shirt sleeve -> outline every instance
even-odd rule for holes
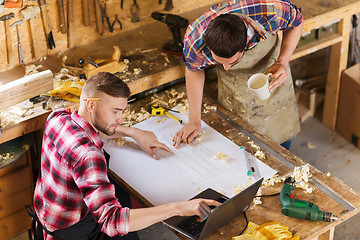
[[[300,25],[303,21],[303,15],[302,17],[301,9],[292,4],[289,0],[277,0],[279,1],[275,1],[275,7],[278,13],[279,25],[280,29],[284,31],[295,28],[296,27]]]
[[[86,153],[74,166],[74,179],[83,196],[84,201],[100,225],[103,232],[110,236],[121,235],[127,234],[129,231],[129,208],[122,207],[115,196],[115,188],[109,181],[107,174],[106,160],[103,154],[100,150],[94,150]]]
[[[205,43],[203,42],[201,34],[196,30],[192,31],[192,26],[189,26],[189,27],[184,37],[184,42],[183,53],[184,57],[182,59],[186,67],[191,71],[200,71],[206,68],[208,65],[205,59],[202,55],[200,51],[202,50],[200,49],[205,47]]]

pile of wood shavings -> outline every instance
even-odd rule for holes
[[[116,138],[109,140],[118,146],[122,146],[126,144],[132,143],[133,142],[129,141],[125,138]]]
[[[250,183],[245,188],[241,186],[235,186],[233,189],[233,196],[234,196],[242,191],[254,183],[254,181],[250,181]],[[261,197],[255,197],[253,202],[254,204],[255,205],[262,204]],[[260,196],[262,195],[262,190],[263,189],[259,188],[257,194],[255,195]]]
[[[151,117],[151,114],[143,108],[140,109],[140,112],[136,113],[135,110],[131,110],[130,108],[126,108],[123,112],[123,116],[125,123],[124,125],[129,127],[134,125],[135,124],[147,119]]]
[[[251,147],[256,149],[256,152],[253,154],[256,158],[261,159],[265,159],[265,155],[263,151],[261,150],[259,146],[254,143],[254,141],[248,141],[250,142],[246,142],[248,143],[252,146]]]
[[[31,64],[26,66],[25,67],[25,74],[26,76],[34,74],[39,72],[39,69],[43,67],[44,66],[40,65]]]
[[[216,111],[217,109],[217,107],[208,105],[209,104],[205,103],[203,105],[204,108],[203,113],[206,114],[211,112],[209,111]]]
[[[170,89],[172,90],[166,90],[165,92],[169,100],[169,104],[174,104],[179,101],[183,100],[183,99],[185,96],[185,92],[179,92],[174,89]]]
[[[0,154],[0,165],[5,165],[10,162],[11,162],[13,157],[14,157],[15,153],[13,152],[7,152],[9,153],[4,153]]]
[[[291,176],[295,181],[295,186],[298,188],[304,189],[307,193],[311,193],[316,189],[314,188],[309,186],[309,180],[312,175],[310,171],[310,168],[308,164],[298,167],[295,167],[295,168],[292,175]]]
[[[28,100],[26,100],[1,111],[0,112],[0,123],[2,128],[4,128],[19,123],[23,117],[26,117],[34,113],[34,107],[33,103]]]
[[[62,68],[59,72],[54,75],[54,80],[59,81],[84,81],[86,80],[81,80],[79,77],[72,73],[66,68]]]

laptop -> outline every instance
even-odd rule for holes
[[[203,191],[191,199],[200,198],[213,199],[222,203],[221,205],[212,209],[207,219],[201,222],[197,222],[198,216],[183,217],[179,216],[172,217],[162,222],[163,223],[188,238],[194,240],[202,240],[217,232],[219,228],[232,222],[236,218],[243,214],[250,206],[264,178],[262,178],[250,186],[231,198],[229,198],[210,188]]]

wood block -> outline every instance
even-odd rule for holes
[[[40,72],[32,75],[26,76],[17,80],[13,81],[1,86],[0,91],[0,110],[7,108],[23,101],[39,95],[43,93],[47,92],[53,89],[53,73],[49,70],[45,70],[47,71]]]

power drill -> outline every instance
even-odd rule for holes
[[[301,200],[294,198],[291,192],[294,188],[295,180],[290,177],[284,181],[284,185],[280,193],[280,202],[282,206],[281,213],[287,216],[295,218],[309,220],[314,221],[321,220],[327,222],[331,222],[341,219],[329,212],[320,211],[318,206],[308,201]]]
[[[172,34],[173,38],[173,42],[165,44],[163,47],[163,52],[176,55],[182,55],[183,41],[182,41],[180,29],[182,28],[186,28],[188,25],[188,20],[184,18],[177,15],[160,13],[158,12],[153,12],[151,15],[153,19],[163,22],[168,26]]]

